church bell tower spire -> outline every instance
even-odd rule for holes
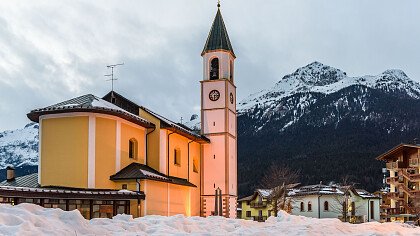
[[[202,52],[203,62],[203,79],[201,82],[201,132],[210,139],[210,144],[203,145],[203,153],[202,192],[201,200],[203,212],[203,216],[208,216],[217,213],[226,217],[235,218],[236,214],[237,188],[237,138],[236,117],[236,90],[234,72],[234,62],[236,57],[227,32],[220,9],[220,3],[218,3],[218,9]],[[220,189],[218,197],[222,202],[222,209],[216,209],[215,205],[216,201],[215,190]]]

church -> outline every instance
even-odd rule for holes
[[[201,131],[195,131],[181,124],[172,121],[152,110],[134,102],[119,93],[112,91],[102,97],[89,94],[66,100],[50,106],[32,110],[27,116],[31,121],[39,123],[39,158],[38,173],[15,178],[13,167],[7,168],[7,179],[0,184],[0,202],[9,204],[32,203],[47,207],[68,210],[78,209],[85,218],[110,217],[122,213],[131,214],[135,217],[150,215],[158,215],[169,216],[179,214],[190,216],[201,216],[220,215],[231,218],[236,218],[237,199],[237,161],[236,90],[234,72],[235,55],[218,5],[217,12],[201,55],[203,59],[203,77],[201,82]]]

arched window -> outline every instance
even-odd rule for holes
[[[300,204],[300,211],[303,212],[304,210],[304,204],[302,201]]]
[[[328,201],[325,201],[324,204],[324,211],[329,211],[329,205]]]
[[[233,74],[234,72],[233,61],[230,61],[230,81],[233,82]]]
[[[137,159],[138,149],[137,140],[133,138],[129,140],[129,158],[136,159]]]
[[[312,211],[312,205],[310,201],[308,203],[308,208],[307,206],[308,210],[308,211]]]
[[[214,58],[211,60],[210,67],[210,80],[214,80],[219,79],[219,62],[218,58]]]

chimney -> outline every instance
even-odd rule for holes
[[[6,180],[9,182],[15,180],[15,170],[12,166],[8,166],[6,169]]]

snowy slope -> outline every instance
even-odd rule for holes
[[[300,93],[316,93],[329,94],[334,93],[348,87],[355,85],[365,86],[370,88],[377,89],[388,92],[394,92],[408,95],[413,98],[420,98],[420,84],[411,80],[402,70],[387,70],[380,74],[375,76],[368,75],[359,77],[348,77],[345,72],[340,70],[323,64],[319,62],[314,62],[306,66],[299,68],[293,73],[285,76],[271,88],[259,92],[251,95],[243,100],[238,105],[238,112],[243,113],[248,111],[256,106],[270,107],[275,101]]]
[[[9,164],[15,167],[26,166],[34,166],[38,164],[38,124],[34,123],[30,123],[23,128],[11,131],[5,131],[0,133],[0,169],[5,169]]]
[[[408,236],[420,234],[420,228],[399,223],[383,223],[373,222],[361,224],[354,224],[344,223],[336,219],[316,219],[290,215],[284,212],[280,212],[278,217],[270,217],[267,221],[262,223],[253,221],[236,219],[228,219],[221,217],[186,217],[181,215],[171,216],[147,216],[133,219],[131,215],[118,215],[111,219],[99,219],[85,220],[77,210],[67,212],[60,209],[48,209],[32,204],[23,203],[16,206],[12,206],[5,204],[0,205],[0,234],[5,235],[357,235],[361,236],[366,235],[403,235]]]

